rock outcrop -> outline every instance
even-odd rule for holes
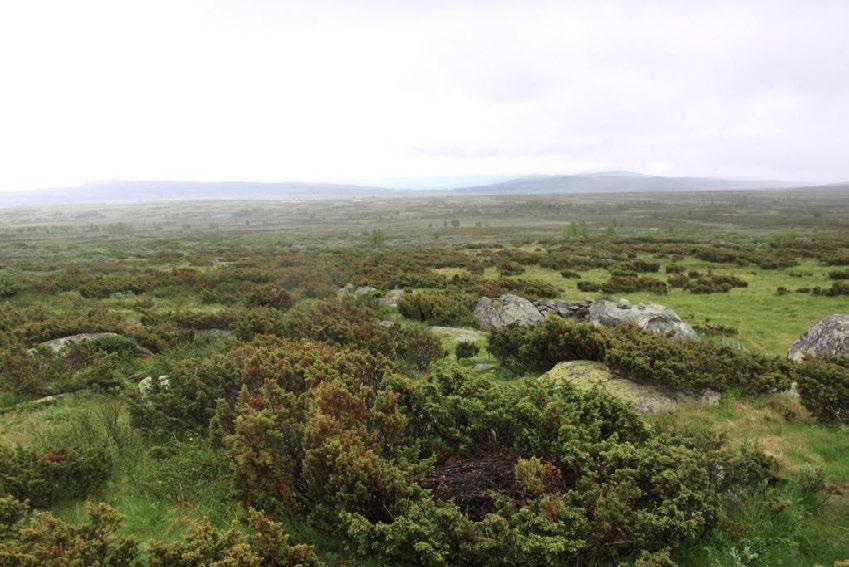
[[[639,384],[629,379],[617,376],[605,365],[599,362],[587,361],[570,361],[557,364],[539,379],[571,384],[579,390],[587,391],[597,388],[603,389],[613,396],[631,405],[636,411],[646,414],[657,414],[671,411],[684,404],[697,402],[712,405],[719,404],[721,397],[718,392],[707,390],[699,397],[680,393],[669,393],[655,386]]]
[[[496,299],[484,297],[479,300],[474,310],[474,315],[483,329],[500,329],[515,324],[522,326],[533,326],[543,321],[544,317],[536,306],[527,299],[511,294],[505,294]]]
[[[849,356],[849,314],[832,314],[822,319],[799,337],[791,346],[788,354],[789,358],[795,361],[801,360],[806,354],[815,355],[821,355],[825,354],[841,356]]]
[[[623,326],[632,324],[644,330],[657,334],[671,334],[673,338],[695,340],[699,338],[698,334],[688,325],[671,309],[661,305],[651,304],[640,304],[633,306],[626,301],[615,302],[604,300],[597,300],[589,308],[588,320],[593,324],[603,326]]]

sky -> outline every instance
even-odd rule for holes
[[[849,0],[620,1],[384,0],[0,0],[0,190],[69,186],[102,179],[283,181],[290,180],[345,181],[378,177],[549,174],[617,169],[660,175],[690,175],[823,182],[849,181]]]

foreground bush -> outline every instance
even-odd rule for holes
[[[249,530],[243,530],[235,525],[227,530],[217,530],[207,523],[200,524],[184,539],[171,544],[151,544],[148,554],[143,554],[137,539],[122,534],[122,517],[105,504],[88,505],[85,522],[78,524],[69,524],[48,513],[30,514],[27,505],[8,496],[0,498],[0,564],[19,567],[66,567],[75,566],[130,567],[167,567],[238,566],[242,567],[283,566],[318,567],[322,565],[311,546],[292,544],[280,524],[255,511],[249,511]]]
[[[287,368],[308,368],[286,360],[295,353],[258,367],[262,385],[244,387],[231,416],[225,410],[218,416],[232,460],[235,484],[246,504],[280,515],[299,510],[319,527],[336,531],[341,523],[356,551],[389,564],[444,565],[540,565],[579,561],[612,549],[623,555],[693,541],[715,525],[725,492],[757,486],[775,473],[767,457],[731,451],[718,439],[690,439],[648,430],[639,417],[616,400],[600,392],[581,393],[571,388],[537,381],[503,387],[450,363],[436,364],[428,375],[416,378],[386,373],[381,380],[358,371],[319,372],[322,362],[300,380],[291,381]]]

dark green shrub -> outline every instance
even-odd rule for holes
[[[473,321],[472,312],[477,298],[469,294],[442,292],[425,292],[405,293],[398,298],[398,311],[406,317],[426,322],[432,325],[456,325],[469,324]]]
[[[0,273],[0,298],[8,298],[17,294],[23,287],[18,281],[8,274]]]
[[[480,351],[480,346],[473,342],[466,341],[462,341],[457,344],[455,350],[455,355],[457,359],[466,358],[470,358],[478,355]]]
[[[113,464],[111,456],[105,444],[70,446],[62,444],[39,452],[34,449],[18,447],[10,449],[0,445],[0,495],[10,495],[20,500],[26,500],[36,507],[48,507],[63,497],[80,497],[103,484],[109,477]]]
[[[254,307],[266,307],[281,310],[285,310],[291,307],[293,303],[292,295],[284,289],[271,285],[263,285],[252,288],[246,300],[247,305]]]
[[[799,392],[802,403],[813,414],[818,418],[824,421],[836,423],[849,423],[849,357],[838,357],[822,356],[820,357],[808,357],[799,365],[796,371]]]
[[[500,276],[509,276],[520,275],[525,272],[525,268],[521,264],[508,260],[499,262],[496,266],[496,268]]]

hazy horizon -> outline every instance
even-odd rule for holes
[[[0,6],[0,68],[5,84],[0,94],[0,191],[74,186],[107,179],[272,182],[295,181],[350,183],[356,180],[471,176],[508,177],[624,169],[652,175],[774,180],[821,184],[848,181],[849,105],[849,2],[834,0],[807,3],[780,1],[690,3],[655,1],[490,2],[485,7],[469,1],[417,3],[316,1],[226,0],[133,3],[110,0],[37,0]]]

